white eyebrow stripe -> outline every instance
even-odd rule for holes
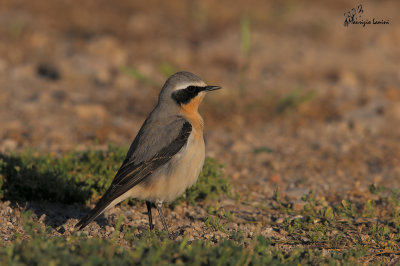
[[[190,86],[204,87],[208,85],[203,82],[186,82],[181,84],[180,84],[174,88],[174,91],[181,90],[181,89],[185,89]]]

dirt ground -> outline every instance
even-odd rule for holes
[[[120,145],[128,145],[153,107],[167,74],[176,70],[185,70],[197,74],[210,84],[223,86],[223,90],[208,95],[200,110],[204,118],[207,155],[223,163],[236,191],[251,202],[260,203],[267,201],[278,187],[289,200],[296,201],[311,190],[331,201],[366,191],[371,184],[400,188],[400,26],[398,13],[400,2],[395,0],[377,1],[241,1],[234,4],[230,1],[127,1],[52,1],[41,0],[29,1],[0,1],[0,148],[2,152],[36,149],[41,152],[57,152],[106,146],[110,142]],[[167,214],[179,221],[171,230],[190,230],[198,238],[198,230],[182,224],[198,221],[204,212],[200,206],[193,209],[182,206]],[[61,228],[63,223],[75,224],[76,207],[29,203],[37,209],[49,208],[58,232],[66,234]],[[364,17],[389,20],[389,25],[352,25],[345,27],[343,14],[359,4],[363,5]],[[221,205],[239,211],[243,219],[256,220],[270,219],[272,214],[255,210],[248,206],[235,206],[235,202],[228,200]],[[126,209],[127,224],[138,226],[147,226],[143,207],[138,214]],[[3,219],[19,212],[23,207],[10,206],[4,201],[1,206]],[[99,234],[104,234],[113,229],[111,222]],[[118,213],[118,207],[109,213]]]

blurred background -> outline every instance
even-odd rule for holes
[[[395,0],[375,1],[277,1],[245,1],[187,0],[175,1],[91,0],[82,1],[60,0],[5,0],[0,2],[0,151],[6,152],[30,149],[54,153],[92,147],[105,147],[110,143],[128,146],[156,102],[158,94],[167,77],[177,71],[185,70],[197,74],[210,84],[223,86],[223,90],[208,95],[200,110],[204,118],[208,154],[226,165],[226,171],[236,185],[237,191],[245,191],[249,197],[261,198],[271,195],[278,186],[290,197],[297,198],[312,189],[331,198],[349,191],[356,194],[365,190],[371,184],[391,186],[400,186],[400,29],[399,18],[400,2]],[[390,25],[344,25],[344,13],[363,4],[363,18],[388,20]]]

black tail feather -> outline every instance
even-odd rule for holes
[[[103,204],[101,199],[94,208],[82,219],[75,225],[75,228],[79,227],[78,230],[81,230],[94,220],[105,211],[105,209],[109,206],[110,202],[103,202]]]

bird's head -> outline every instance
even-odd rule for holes
[[[173,104],[181,108],[187,109],[189,108],[193,110],[193,111],[197,111],[198,106],[201,102],[207,92],[220,89],[220,86],[214,86],[208,85],[201,79],[197,76],[191,73],[187,72],[178,72],[169,77],[169,78],[164,85],[159,97],[159,102],[165,102],[169,104]]]

